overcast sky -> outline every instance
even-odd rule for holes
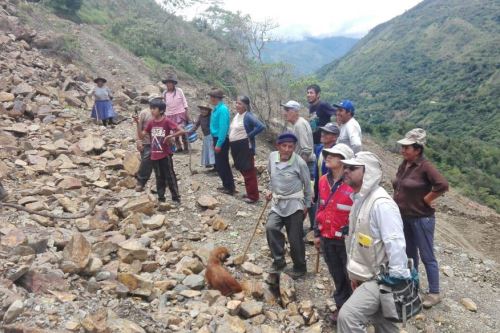
[[[305,36],[323,37],[334,36],[362,37],[373,27],[403,13],[422,1],[420,0],[312,0],[307,1],[289,0],[222,0],[222,7],[232,11],[240,11],[251,16],[254,20],[261,21],[267,19],[271,19],[280,26],[275,32],[281,39],[300,39]],[[178,12],[190,18],[204,9],[198,7],[185,11]]]

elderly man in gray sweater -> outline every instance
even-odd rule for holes
[[[273,259],[273,263],[270,272],[275,273],[284,269],[286,265],[284,254],[285,238],[281,230],[285,226],[290,247],[290,252],[293,263],[293,269],[288,271],[289,275],[294,279],[306,275],[305,245],[303,239],[303,221],[312,202],[312,192],[309,171],[307,166],[303,159],[294,152],[297,142],[297,137],[292,133],[284,133],[277,138],[277,151],[270,153],[268,164],[268,170],[270,177],[270,191],[266,195],[266,200],[273,202],[266,226],[266,235]]]

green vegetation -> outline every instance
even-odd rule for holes
[[[271,41],[264,52],[263,57],[265,62],[272,63],[284,62],[294,66],[294,73],[301,75],[311,74],[326,64],[345,55],[356,43],[359,40],[355,38],[341,37],[313,38],[309,37],[299,41]]]
[[[58,14],[69,18],[75,18],[77,17],[76,12],[81,8],[83,0],[47,0],[44,2]]]
[[[413,127],[420,126],[429,132],[429,149],[425,152],[447,176],[454,185],[462,189],[465,194],[500,211],[500,131],[500,57],[498,45],[500,45],[500,1],[426,0],[404,14],[375,28],[352,49],[345,57],[322,68],[318,74],[324,87],[323,99],[334,100],[349,98],[356,102],[358,114],[365,130],[390,145],[394,145],[394,140]]]

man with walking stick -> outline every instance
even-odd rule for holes
[[[266,194],[266,200],[272,203],[266,226],[266,235],[273,259],[270,273],[276,273],[282,271],[286,266],[284,255],[285,238],[281,229],[285,226],[290,247],[290,252],[294,268],[286,272],[295,280],[305,275],[307,271],[305,256],[305,245],[303,239],[303,221],[312,202],[312,193],[309,170],[305,161],[294,152],[297,142],[297,137],[291,133],[282,133],[276,141],[277,151],[270,153],[268,164],[268,171],[270,178],[269,190]]]

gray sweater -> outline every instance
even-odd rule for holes
[[[292,131],[298,139],[297,145],[295,151],[305,162],[310,162],[315,160],[313,145],[313,139],[312,130],[308,121],[306,121],[303,117],[299,117],[295,124],[293,126]]]
[[[271,210],[283,217],[289,216],[297,211],[311,206],[312,198],[312,193],[309,170],[307,165],[301,157],[294,153],[289,161],[285,162],[280,162],[279,151],[270,152],[268,164],[268,172],[270,176],[270,181],[269,188],[273,195],[273,204]],[[289,196],[299,192],[303,192],[303,198],[277,199],[277,196]]]

